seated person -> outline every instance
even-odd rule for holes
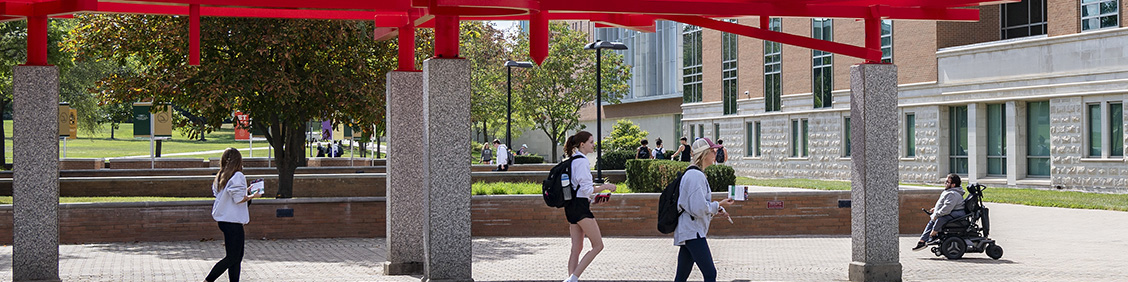
[[[932,244],[938,234],[938,229],[942,229],[944,225],[953,219],[966,215],[963,196],[964,192],[961,186],[961,180],[959,176],[955,174],[949,174],[945,183],[946,188],[942,193],[935,205],[931,210],[931,219],[927,225],[917,245],[913,250],[918,251],[924,249],[926,245]]]

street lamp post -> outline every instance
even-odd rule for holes
[[[532,68],[533,64],[530,62],[521,61],[523,62],[517,62],[512,60],[508,60],[505,64],[507,68],[507,118],[506,135],[505,139],[507,149],[512,150],[511,139],[511,81],[512,67],[527,68]]]
[[[602,107],[601,76],[601,53],[602,49],[622,50],[626,50],[627,46],[620,42],[610,42],[599,40],[588,44],[583,48],[586,50],[596,50],[597,54],[596,76],[597,92],[596,108],[597,112],[596,146],[597,154],[597,176],[593,182],[598,183],[604,183],[604,179],[602,177],[602,167],[605,165],[601,163],[601,132],[602,116],[601,111]]]

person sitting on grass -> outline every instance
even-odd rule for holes
[[[933,209],[929,210],[931,219],[927,225],[918,243],[912,250],[917,251],[924,249],[927,245],[935,244],[939,229],[942,229],[945,224],[952,220],[966,215],[963,196],[965,192],[961,186],[961,178],[956,174],[949,174],[945,183],[945,189],[941,194]]]

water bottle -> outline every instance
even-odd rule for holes
[[[570,181],[570,176],[566,173],[561,175],[561,183],[562,191],[564,195],[564,200],[572,200],[572,190],[573,188]]]

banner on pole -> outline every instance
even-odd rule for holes
[[[172,124],[172,119],[171,106],[166,106],[164,111],[153,113],[152,110],[153,106],[151,102],[138,102],[133,104],[134,134],[134,138],[138,138],[145,139],[151,136],[157,139],[167,139],[171,138]],[[152,127],[153,132],[150,131]]]
[[[58,129],[59,137],[64,137],[68,139],[77,139],[77,110],[69,107],[69,103],[59,103],[58,110]]]
[[[250,122],[249,115],[245,114],[241,112],[235,112],[234,116],[235,120],[233,127],[234,127],[235,141],[248,141],[252,138],[249,130]]]

